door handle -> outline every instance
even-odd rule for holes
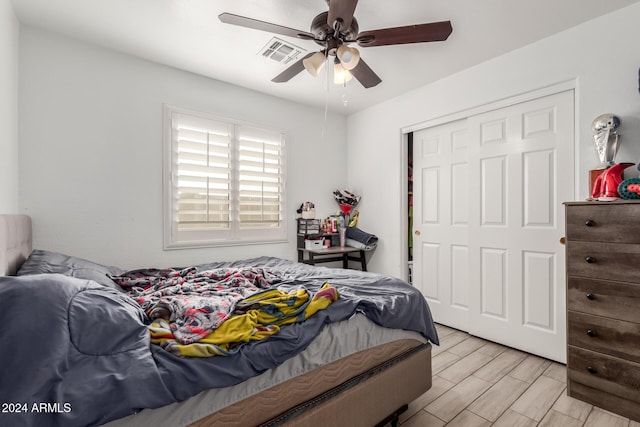
[[[416,236],[420,236],[421,234],[422,233],[418,230],[415,230],[415,234]]]

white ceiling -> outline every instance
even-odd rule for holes
[[[639,0],[446,0],[360,0],[355,13],[361,31],[446,20],[452,21],[453,32],[446,42],[360,48],[362,58],[382,78],[382,84],[365,90],[355,79],[347,84],[346,92],[347,106],[343,105],[344,87],[327,83],[325,72],[315,79],[304,71],[286,83],[272,83],[271,79],[289,66],[263,57],[257,53],[273,37],[270,33],[221,23],[218,18],[219,13],[227,12],[306,31],[316,15],[327,10],[326,0],[12,0],[16,14],[21,22],[153,61],[305,104],[324,108],[326,102],[331,111],[342,114],[349,114],[424,85],[630,4]],[[314,42],[277,36],[311,52],[320,49]]]

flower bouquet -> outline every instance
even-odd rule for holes
[[[357,222],[358,213],[352,209],[360,202],[360,197],[350,191],[345,189],[346,190],[334,190],[334,197],[340,208],[340,222],[339,226],[340,238],[340,244],[342,248],[344,246],[346,231],[347,226],[355,226],[354,220]],[[351,216],[353,211],[353,217]]]

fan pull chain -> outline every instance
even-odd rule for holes
[[[325,61],[327,61],[327,64],[325,64],[326,75],[325,84],[325,106],[323,122],[321,136],[324,137],[325,130],[328,112],[329,91],[330,85],[329,87],[330,80],[329,67],[327,54],[325,52]]]
[[[345,81],[343,83],[343,92],[341,97],[343,106],[346,108],[348,105],[347,87],[347,83],[346,78]]]

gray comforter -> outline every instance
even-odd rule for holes
[[[227,267],[261,266],[278,272],[284,279],[277,287],[284,290],[303,286],[314,293],[327,281],[339,289],[340,299],[303,322],[283,327],[279,333],[264,340],[243,345],[237,353],[229,357],[195,358],[178,357],[150,343],[146,316],[134,300],[111,285],[99,266],[78,259],[36,250],[17,277],[0,277],[0,405],[0,426],[82,426],[99,425],[144,409],[157,407],[184,400],[206,389],[233,385],[276,366],[304,349],[327,323],[345,320],[358,310],[381,326],[417,331],[437,345],[438,340],[429,309],[424,299],[415,288],[398,279],[359,271],[315,267],[270,257],[234,262],[222,262],[196,266],[200,270]],[[104,267],[106,273],[118,273],[113,267]]]

